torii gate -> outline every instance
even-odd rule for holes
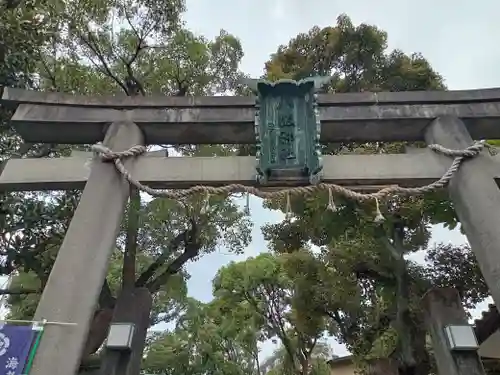
[[[70,327],[51,326],[43,336],[31,374],[36,375],[72,375],[77,371],[81,354],[97,298],[107,271],[110,254],[113,249],[129,192],[129,185],[116,171],[112,163],[94,162],[89,170],[83,157],[76,156],[59,159],[20,159],[7,161],[0,176],[0,190],[19,190],[84,189],[83,193],[36,311],[35,319],[77,323]],[[81,97],[55,93],[44,93],[5,88],[2,99],[4,105],[18,105],[12,123],[26,142],[76,144],[89,144],[101,141],[113,151],[123,151],[135,145],[154,144],[255,144],[255,99],[250,97]],[[453,149],[464,149],[473,144],[473,139],[500,139],[500,89],[440,92],[364,93],[320,95],[318,101],[321,124],[321,142],[386,141],[423,141]],[[448,187],[457,212],[495,301],[500,304],[500,193],[496,181],[500,176],[500,158],[483,153],[462,166]],[[364,189],[383,185],[420,186],[439,179],[450,165],[451,159],[423,149],[421,152],[398,155],[352,155],[323,157],[323,181]],[[233,183],[255,185],[255,157],[184,158],[143,157],[125,161],[126,166],[134,178],[149,186],[180,189],[199,184],[217,186]],[[304,184],[303,180],[288,179],[285,184],[290,187]]]

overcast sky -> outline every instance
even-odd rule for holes
[[[500,2],[492,0],[444,0],[440,1],[422,0],[417,2],[406,0],[355,0],[349,1],[321,0],[187,0],[187,13],[185,17],[189,28],[208,37],[214,37],[221,27],[241,39],[245,53],[242,69],[258,77],[263,72],[263,64],[271,53],[275,52],[278,45],[287,43],[291,37],[308,30],[315,25],[322,26],[334,25],[339,14],[346,13],[356,24],[364,22],[374,24],[389,33],[389,48],[398,48],[408,53],[421,52],[446,79],[447,83],[451,89],[458,89],[500,86],[500,71],[497,66],[500,59],[500,47],[498,49]]]
[[[500,37],[500,24],[497,19],[500,12],[500,2],[491,0],[449,0],[439,1],[421,0],[417,2],[406,0],[360,0],[352,1],[316,0],[197,0],[187,0],[188,9],[185,19],[189,28],[209,38],[215,37],[221,28],[240,38],[245,54],[241,69],[255,77],[262,75],[264,63],[280,44],[285,44],[298,33],[306,32],[315,25],[324,26],[334,25],[339,14],[346,13],[356,25],[363,22],[373,24],[388,32],[389,49],[400,49],[407,53],[420,52],[428,59],[434,68],[444,76],[449,89],[500,87],[500,49],[497,44]],[[284,218],[281,214],[265,211],[258,200],[253,199],[251,208],[254,225],[253,241],[244,256],[236,258],[227,254],[227,250],[222,249],[218,252],[188,266],[192,277],[189,283],[189,293],[200,300],[208,301],[212,298],[210,281],[219,267],[235,259],[242,259],[266,250],[266,245],[259,228],[266,222],[276,222]],[[455,232],[451,232],[437,227],[433,234],[433,241],[458,244],[464,242],[464,237]],[[346,354],[345,348],[331,341],[337,355]],[[272,351],[272,346],[269,342],[263,349],[264,356]],[[482,304],[474,313],[477,317],[486,304]]]

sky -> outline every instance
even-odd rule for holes
[[[463,89],[500,87],[500,49],[497,44],[500,37],[500,24],[497,19],[500,12],[500,2],[491,0],[471,0],[439,1],[421,0],[417,2],[406,0],[358,0],[354,1],[318,0],[215,0],[187,0],[187,12],[184,18],[191,30],[212,39],[223,29],[240,38],[245,54],[240,69],[254,77],[259,77],[263,72],[264,63],[280,44],[285,44],[298,33],[306,32],[315,25],[322,27],[335,24],[338,15],[346,13],[356,25],[363,22],[375,25],[388,32],[389,49],[400,49],[407,53],[420,52],[444,78],[449,89]],[[283,220],[283,214],[263,209],[259,199],[251,199],[251,212],[254,225],[252,242],[243,256],[229,255],[227,249],[220,249],[215,253],[187,266],[191,277],[188,284],[190,295],[202,301],[209,301],[212,297],[211,281],[219,268],[233,260],[241,260],[267,250],[260,228],[264,223],[274,223]],[[465,242],[465,238],[457,232],[451,232],[441,227],[436,227],[433,232],[433,242],[461,244]],[[344,347],[330,340],[336,356],[348,354]],[[262,346],[262,357],[271,354],[274,345],[268,342]],[[482,303],[473,313],[477,317],[486,306]]]
[[[322,27],[335,25],[337,16],[343,13],[347,14],[355,24],[364,23],[374,24],[388,33],[389,49],[400,49],[407,53],[419,52],[423,54],[437,71],[443,75],[449,90],[500,87],[500,71],[498,64],[500,53],[497,42],[500,37],[500,24],[497,19],[500,12],[500,2],[491,0],[420,1],[396,0],[359,0],[353,1],[311,0],[307,2],[299,0],[187,0],[187,11],[185,18],[188,28],[208,38],[213,38],[223,29],[240,38],[245,55],[242,62],[241,69],[255,78],[262,75],[264,63],[280,44],[285,44],[299,33],[306,32],[315,25]],[[211,281],[219,268],[233,260],[240,260],[267,250],[260,228],[265,223],[282,221],[283,214],[264,210],[259,199],[251,199],[251,211],[254,224],[252,242],[242,257],[230,256],[225,248],[188,266],[191,277],[189,281],[189,293],[198,299],[208,301],[212,298]],[[460,233],[437,226],[433,232],[433,242],[462,244],[467,240]],[[346,355],[347,351],[333,340],[329,340],[336,355]],[[268,342],[262,346],[262,357],[272,353],[274,345]],[[472,313],[477,318],[486,307],[488,303],[482,303]],[[422,260],[422,253],[414,257]]]

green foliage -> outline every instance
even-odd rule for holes
[[[170,244],[176,236],[187,227],[187,218],[194,214],[201,223],[203,231],[200,235],[201,246],[199,256],[213,251],[219,246],[226,246],[236,252],[241,252],[250,242],[250,224],[247,218],[231,200],[212,196],[204,214],[199,214],[207,202],[203,199],[193,197],[191,202],[186,202],[191,211],[186,217],[186,206],[174,201],[165,199],[154,199],[142,205],[139,218],[140,226],[137,242],[140,253],[137,259],[137,278],[160,257],[161,265],[154,275],[158,276],[168,271],[169,265],[185,251],[182,247],[171,248]],[[21,230],[24,236],[18,236],[6,250],[12,257],[12,271],[16,269],[28,272],[36,266],[43,277],[39,279],[45,282],[67,226],[74,207],[68,207],[66,212],[63,208],[67,195],[62,195],[59,200],[53,200],[58,203],[48,207],[53,210],[46,213],[39,208],[38,215],[32,218],[37,220]],[[182,307],[187,290],[183,278],[187,276],[182,271],[179,276],[169,277],[167,284],[161,287],[156,295],[152,318],[153,323],[163,320],[171,320]],[[107,279],[115,296],[121,286],[121,273],[126,222],[124,222],[124,228],[118,239],[119,249],[113,257]],[[35,209],[21,204],[17,207],[23,211],[19,213],[19,219],[27,220],[28,213]],[[19,312],[30,311],[30,316],[15,316],[20,319],[31,318],[33,310],[20,307]],[[20,302],[20,295],[8,301],[13,306]],[[26,299],[37,301],[38,297],[29,294]],[[33,246],[40,252],[33,260]],[[7,220],[14,219],[10,216],[5,216]],[[40,265],[41,260],[45,261]]]
[[[397,347],[398,335],[397,331],[392,327],[387,328],[381,335],[376,338],[372,344],[371,350],[365,358],[366,360],[390,357]]]
[[[59,32],[51,45],[46,48],[40,61],[41,87],[82,94],[111,93],[125,92],[129,95],[163,94],[168,95],[184,95],[188,94],[205,95],[223,92],[233,87],[239,74],[238,66],[243,54],[239,40],[223,30],[212,42],[183,28],[180,16],[184,9],[184,2],[180,0],[167,0],[159,2],[120,0],[112,2],[103,1],[95,6],[89,5],[88,12],[75,8],[73,3],[61,3],[58,12],[60,16]]]
[[[441,287],[452,286],[457,289],[461,296],[465,307],[472,308],[489,296],[489,290],[484,280],[474,255],[469,246],[453,246],[449,244],[442,244],[428,249],[426,255],[426,262],[430,263],[426,270],[426,277],[431,280],[432,286]]]
[[[8,317],[10,319],[31,319],[34,315],[39,299],[39,294],[35,292],[28,294],[10,294],[8,300],[10,307]],[[13,290],[29,290],[38,291],[41,287],[39,278],[34,273],[31,272],[27,273],[22,273],[13,279],[9,289]]]
[[[32,78],[31,74],[34,70],[34,56],[36,56],[41,46],[53,34],[54,20],[43,16],[47,12],[50,7],[46,2],[35,0],[23,1],[22,7],[18,1],[4,1],[0,6],[0,86],[30,86],[32,82]]]
[[[14,294],[9,295],[9,318],[29,320],[33,317],[39,300],[41,287],[40,278],[33,272],[22,272],[12,278],[12,282],[9,288]],[[161,321],[170,321],[176,317],[184,306],[187,293],[187,288],[185,280],[185,274],[181,273],[172,277],[154,296],[154,304],[151,316],[153,325]],[[107,277],[108,282],[113,294],[117,294],[121,287],[121,265],[123,261],[123,254],[119,251],[115,251],[111,259],[110,266]],[[139,272],[143,272],[152,261],[146,254],[140,254],[137,260]],[[16,291],[26,291],[30,293],[15,294]]]
[[[274,80],[284,78],[300,79],[314,75],[325,76],[333,76],[331,89],[337,92],[382,91],[440,90],[444,88],[443,79],[433,70],[428,62],[419,54],[408,56],[397,50],[387,54],[387,34],[375,26],[364,24],[355,27],[348,16],[342,15],[337,18],[337,25],[323,28],[315,26],[307,33],[299,34],[286,45],[282,45],[266,64],[267,77]]]
[[[256,361],[257,349],[255,337],[252,330],[238,325],[232,319],[225,319],[221,317],[217,308],[212,304],[204,305],[194,300],[190,300],[184,313],[177,323],[176,327],[173,331],[156,334],[153,339],[144,362],[144,370],[149,373],[180,375],[186,374],[201,375],[207,374],[250,375],[256,374]]]
[[[152,255],[158,255],[162,253],[175,235],[187,227],[189,218],[194,216],[203,225],[203,229],[199,235],[199,240],[202,244],[200,254],[212,252],[219,246],[223,246],[236,253],[241,253],[250,241],[250,234],[251,224],[249,220],[233,201],[223,196],[210,196],[207,201],[206,194],[199,196],[192,196],[183,202],[160,198],[156,198],[144,204],[141,210],[140,229],[138,241],[142,249]]]
[[[17,270],[28,272],[33,271],[44,285],[47,280],[50,268],[69,223],[71,215],[77,204],[77,194],[65,194],[55,193],[51,194],[6,194],[3,198],[2,205],[6,214],[0,216],[0,226],[2,233],[1,245],[3,254],[5,258],[0,270],[2,275],[8,275]]]
[[[280,346],[271,356],[265,359],[261,366],[262,372],[268,375],[276,375],[295,374],[294,370],[290,365],[289,357],[284,346]],[[327,362],[332,358],[332,353],[331,349],[327,343],[322,341],[318,341],[315,346],[311,354],[309,370],[308,374],[313,375],[329,375],[331,370]]]
[[[267,225],[262,229],[274,252],[288,256],[305,253],[301,250],[315,244],[320,251],[310,253],[308,261],[301,259],[298,264],[308,270],[306,279],[298,274],[292,277],[292,285],[300,285],[301,294],[299,300],[310,311],[315,311],[325,318],[325,327],[351,350],[358,363],[375,358],[391,357],[398,360],[401,367],[423,374],[430,366],[425,345],[425,333],[420,305],[422,295],[430,285],[458,287],[468,306],[483,300],[488,294],[475,260],[468,249],[441,245],[429,250],[427,256],[428,265],[416,264],[406,259],[410,253],[428,249],[431,225],[441,223],[453,229],[458,223],[454,211],[443,191],[420,197],[403,198],[397,197],[381,204],[381,209],[386,221],[382,227],[373,222],[375,215],[375,202],[358,203],[335,196],[336,212],[327,210],[328,197],[326,193],[305,197],[291,197],[292,218],[281,223]],[[387,51],[387,34],[375,26],[364,24],[354,26],[347,15],[340,15],[335,26],[320,28],[315,26],[307,33],[299,34],[286,45],[282,45],[266,64],[266,78],[273,80],[284,78],[298,79],[318,75],[334,77],[327,91],[334,92],[437,90],[445,89],[443,79],[420,54],[407,55],[400,51]],[[380,143],[358,144],[326,144],[322,152],[329,154],[367,153],[371,154],[404,152],[404,143],[390,144]],[[273,200],[265,203],[268,208],[283,209],[284,201]]]
[[[181,18],[186,6],[182,0],[151,1],[147,0],[84,0],[72,1],[58,0],[49,2],[27,1],[0,12],[0,53],[3,63],[0,67],[0,85],[21,86],[44,91],[56,91],[87,95],[214,95],[234,89],[241,74],[238,68],[243,54],[239,40],[223,30],[212,41],[185,28]],[[226,197],[211,197],[197,196],[184,201],[156,199],[130,206],[122,226],[107,278],[111,296],[102,287],[100,308],[112,308],[116,296],[123,284],[123,254],[137,250],[135,273],[136,285],[148,287],[153,293],[154,303],[151,319],[152,324],[173,319],[185,308],[187,275],[183,269],[186,263],[214,250],[220,245],[240,254],[250,241],[250,222],[234,202]],[[79,198],[79,192],[50,192],[46,193],[11,193],[2,195],[3,213],[0,217],[1,251],[4,258],[0,271],[1,275],[14,275],[12,289],[34,288],[36,293],[10,295],[11,316],[24,319],[32,317],[39,297],[39,289],[44,286]],[[72,149],[89,149],[85,146],[23,144],[6,121],[13,112],[2,107],[2,126],[0,130],[0,148],[2,160],[11,157],[56,157],[69,154]],[[190,154],[204,154],[219,155],[234,152],[231,148],[215,146],[194,147],[187,145],[176,150]],[[129,241],[136,232],[137,241]]]
[[[239,263],[233,263],[221,269],[214,280],[214,289],[215,301],[222,313],[231,317],[247,313],[248,325],[253,326],[258,333],[258,339],[262,341],[267,339],[280,340],[284,355],[279,357],[279,362],[266,364],[269,371],[279,369],[282,374],[307,374],[314,362],[313,357],[314,351],[326,328],[324,315],[311,308],[304,300],[313,287],[313,282],[318,281],[318,272],[317,265],[309,260],[313,255],[306,250],[291,254],[275,255],[266,253]]]

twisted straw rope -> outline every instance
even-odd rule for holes
[[[183,190],[155,189],[145,185],[134,179],[121,160],[131,157],[136,157],[143,154],[147,151],[146,146],[136,145],[125,151],[119,152],[114,152],[100,143],[92,146],[92,150],[101,161],[108,162],[113,161],[117,169],[132,186],[155,197],[165,197],[173,199],[177,199],[201,192],[217,195],[244,192],[263,198],[289,198],[289,195],[307,195],[319,190],[328,190],[331,199],[332,192],[360,202],[375,200],[378,207],[378,201],[392,195],[418,195],[435,191],[444,187],[449,183],[465,159],[475,157],[486,147],[493,147],[480,140],[463,150],[457,150],[449,149],[437,144],[428,145],[428,148],[436,152],[447,156],[454,157],[452,164],[441,178],[434,182],[424,186],[412,188],[406,188],[395,185],[386,187],[374,193],[360,193],[335,184],[320,183],[316,185],[288,188],[271,192],[265,192],[255,187],[238,184],[231,184],[220,187],[205,186],[199,185]]]

